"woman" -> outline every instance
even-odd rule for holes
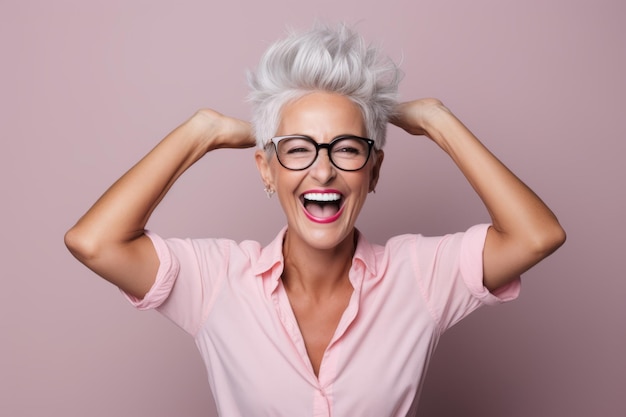
[[[207,367],[211,388],[221,416],[402,416],[414,414],[425,369],[441,333],[482,304],[493,304],[517,297],[520,275],[562,245],[565,233],[548,207],[527,187],[500,163],[442,103],[432,98],[397,104],[395,98],[400,73],[394,64],[381,58],[355,33],[343,26],[336,28],[318,27],[307,33],[292,35],[270,47],[250,80],[254,110],[253,125],[204,109],[177,128],[112,186],[66,235],[66,245],[81,262],[123,290],[138,308],[155,308],[193,335]],[[353,226],[369,192],[375,191],[383,158],[386,125],[390,121],[411,134],[427,136],[451,157],[485,204],[493,224],[473,226],[467,232],[435,238],[409,234],[392,238],[383,246],[370,244]],[[254,156],[268,195],[277,194],[288,223],[272,243],[263,248],[256,242],[237,243],[222,239],[165,239],[144,230],[151,213],[179,176],[206,153],[221,148],[259,147]]]

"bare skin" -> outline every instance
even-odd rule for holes
[[[298,174],[287,172],[260,150],[255,158],[264,182],[277,190],[287,216],[289,227],[283,250],[285,261],[283,282],[301,331],[314,372],[318,374],[323,357],[352,294],[348,273],[354,251],[354,223],[367,193],[375,187],[383,157],[382,150],[361,170],[353,173],[338,172],[330,163],[324,150],[312,168]],[[153,211],[180,175],[208,152],[222,148],[245,148],[255,146],[248,123],[222,115],[212,110],[201,110],[171,133],[104,193],[101,197],[65,236],[66,245],[77,258],[96,273],[130,294],[142,299],[154,283],[159,262],[152,244],[144,234],[145,226]],[[505,285],[557,249],[565,241],[565,234],[553,213],[537,196],[488,151],[462,123],[437,99],[424,99],[400,104],[392,122],[413,135],[426,135],[451,157],[485,204],[493,225],[488,232],[483,257],[485,286],[491,291]],[[302,189],[319,188],[341,189],[350,205],[350,215],[330,227],[305,223],[298,212],[296,200]],[[328,123],[307,123],[300,115],[316,108],[315,102],[284,119],[281,128],[284,134],[308,134],[319,142],[329,142],[335,136],[348,133],[364,136],[362,124],[351,109],[337,101],[331,105],[333,113],[345,116]],[[330,97],[320,97],[320,108],[328,108]],[[313,111],[313,116],[327,121],[331,116]],[[316,126],[318,130],[308,131],[309,126]]]
[[[353,292],[353,288],[349,280],[348,273],[355,248],[353,241],[354,233],[342,247],[345,254],[335,251],[327,251],[323,253],[302,252],[294,251],[289,243],[289,231],[283,247],[285,262],[285,266],[282,277],[283,283],[305,344],[306,350],[314,372],[318,376],[324,354],[336,330]]]

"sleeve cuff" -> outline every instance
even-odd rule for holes
[[[151,239],[159,260],[159,266],[154,283],[142,300],[123,291],[121,292],[136,309],[143,310],[153,309],[160,306],[168,297],[171,291],[179,271],[180,266],[178,261],[172,254],[164,239],[157,235],[151,232],[146,230],[145,234]]]
[[[515,278],[512,282],[497,289],[491,293],[483,284],[483,252],[487,231],[491,225],[488,224],[481,224],[472,227],[466,231],[462,244],[461,253],[461,271],[469,271],[462,276],[471,293],[484,304],[489,305],[495,305],[513,300],[518,298],[521,288],[521,281],[520,277]]]

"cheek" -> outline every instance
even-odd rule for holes
[[[276,163],[277,167],[273,165],[270,171],[272,176],[275,189],[280,196],[284,196],[286,198],[291,198],[301,182],[303,178],[300,172],[286,170],[281,166]]]
[[[268,172],[275,189],[279,190],[278,189],[283,181],[281,174],[282,174],[281,167],[278,163],[274,155],[271,156],[268,162]]]
[[[369,192],[371,180],[371,174],[369,170],[359,175],[359,177],[354,179],[351,187],[354,192],[358,194],[359,198],[364,201],[366,197]]]

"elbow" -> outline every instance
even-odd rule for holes
[[[98,246],[96,240],[82,231],[76,226],[74,226],[65,233],[64,238],[64,242],[67,248],[74,257],[83,263],[88,263],[90,259],[94,259],[97,255],[98,251],[97,248]]]
[[[551,225],[542,227],[540,231],[535,234],[534,242],[533,244],[534,250],[541,258],[545,258],[554,252],[565,243],[567,237],[564,228],[555,220]]]

